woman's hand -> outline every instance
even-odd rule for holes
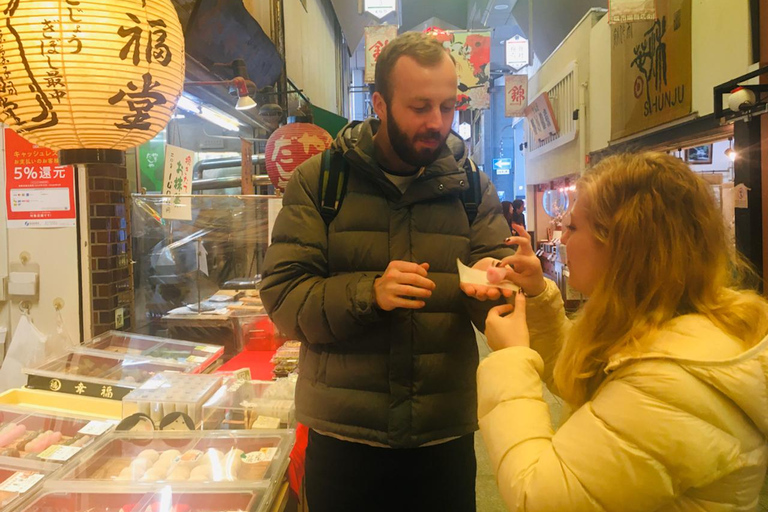
[[[522,292],[516,294],[514,307],[510,304],[494,307],[489,312],[486,321],[486,335],[488,344],[493,351],[516,346],[530,347],[529,333],[526,322],[526,299]]]
[[[546,289],[541,263],[532,248],[530,236],[522,225],[512,224],[513,228],[519,233],[523,233],[523,236],[512,236],[504,240],[507,245],[518,245],[518,249],[514,255],[504,258],[501,262],[502,266],[507,265],[506,278],[521,287],[528,296],[536,296],[542,293]]]

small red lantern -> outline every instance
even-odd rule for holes
[[[267,173],[273,185],[282,192],[296,167],[314,155],[322,152],[331,147],[333,139],[327,131],[313,124],[305,123],[292,123],[283,126],[276,130],[270,137],[267,143],[265,151]]]

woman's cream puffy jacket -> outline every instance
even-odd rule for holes
[[[558,289],[549,281],[545,293],[528,301],[527,312],[533,350],[522,347],[504,349],[489,356],[478,368],[479,422],[505,503],[510,510],[531,512],[604,511],[755,511],[768,460],[768,338],[748,351],[701,315],[679,316],[652,340],[649,349],[641,354],[621,354],[609,362],[607,379],[592,399],[576,411],[555,433],[551,426],[549,409],[542,397],[542,378],[547,380],[567,323]]]

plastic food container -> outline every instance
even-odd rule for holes
[[[105,352],[96,354],[79,349],[46,361],[35,367],[23,369],[28,376],[27,383],[28,388],[117,400],[121,400],[126,395],[156,374],[165,371],[190,372],[190,366],[167,363],[160,363],[153,360],[141,357],[112,355]]]
[[[113,428],[115,423],[97,420],[91,421],[84,419],[25,412],[8,408],[0,408],[0,463],[9,463],[33,469],[44,469],[48,467],[55,467],[75,457],[84,448]]]
[[[200,431],[178,432],[159,431],[144,433],[116,432],[57,472],[54,478],[67,483],[68,489],[79,490],[82,485],[105,484],[155,487],[159,484],[175,486],[190,485],[200,488],[250,488],[259,487],[274,489],[283,477],[288,461],[288,456],[294,440],[294,432],[290,430],[271,431],[204,432]]]
[[[152,491],[92,488],[88,491],[72,492],[64,488],[54,487],[41,492],[18,509],[18,511],[33,512],[214,512],[247,512],[264,510],[263,492],[256,490],[220,491],[196,490],[192,489],[182,490],[168,487]]]
[[[293,396],[294,387],[287,382],[259,381],[240,381],[232,380],[217,391],[215,395],[203,406],[203,430],[225,430],[275,428],[290,428],[295,422],[295,408]],[[288,388],[280,391],[281,387]]]
[[[33,494],[41,486],[43,481],[50,472],[49,470],[36,470],[22,469],[16,466],[7,464],[0,463],[0,510],[7,511],[14,510],[24,498]]]
[[[112,331],[101,335],[84,344],[84,349],[104,351],[123,356],[141,356],[161,362],[189,365],[194,366],[190,373],[201,373],[222,357],[224,350],[222,346],[175,340],[164,338],[116,331]]]
[[[203,404],[221,387],[222,377],[218,375],[199,375],[165,372],[156,375],[123,398],[123,418],[140,411],[152,419],[155,425],[159,425],[163,417],[174,412],[181,412],[189,415],[195,425],[199,426],[203,418]]]

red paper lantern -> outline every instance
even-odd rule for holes
[[[333,139],[327,131],[315,125],[307,123],[293,123],[282,126],[271,135],[267,143],[265,151],[267,173],[276,189],[283,191],[292,174],[296,167],[314,155],[323,152],[331,146]]]

